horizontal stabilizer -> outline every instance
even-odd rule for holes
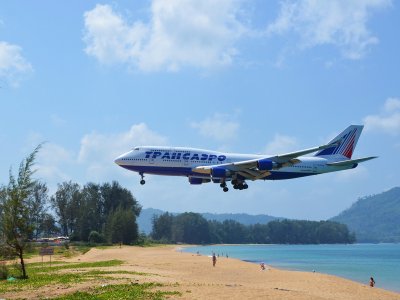
[[[377,156],[370,156],[372,157],[368,157],[356,159],[342,161],[330,163],[327,163],[328,166],[339,166],[337,167],[348,166],[354,164],[360,163],[366,161],[377,158]]]

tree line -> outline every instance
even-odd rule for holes
[[[152,220],[152,229],[151,236],[154,240],[167,243],[177,243],[200,244],[218,243],[235,244],[249,243],[276,244],[320,244],[343,243],[353,243],[355,240],[355,236],[349,232],[347,226],[336,222],[328,221],[279,220],[271,221],[266,224],[245,225],[233,220],[226,220],[222,222],[213,220],[208,222],[202,215],[190,212],[174,215],[167,212],[158,216],[154,216]]]
[[[24,253],[30,242],[41,237],[49,237],[60,234],[68,237],[73,241],[81,241],[131,244],[138,239],[138,227],[135,219],[140,215],[141,207],[129,190],[122,187],[116,182],[100,184],[88,183],[82,187],[78,184],[70,181],[59,184],[54,195],[50,196],[46,184],[37,180],[33,179],[35,158],[42,145],[38,145],[30,155],[21,162],[17,176],[10,170],[9,181],[7,185],[0,185],[0,258],[20,257],[22,278],[27,278],[24,262]]]

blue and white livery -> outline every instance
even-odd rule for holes
[[[115,159],[115,163],[122,167],[139,173],[141,177],[140,184],[145,185],[144,174],[149,174],[173,176],[184,176],[188,178],[190,184],[199,184],[211,182],[219,183],[224,192],[228,191],[227,182],[231,181],[233,188],[241,190],[249,188],[246,181],[251,180],[272,180],[289,179],[355,168],[360,163],[377,157],[374,156],[352,159],[352,155],[362,130],[363,125],[351,125],[326,145],[284,154],[272,155],[261,155],[226,153],[214,151],[182,147],[146,146],[139,146]],[[316,152],[315,156],[304,156],[304,155]]]

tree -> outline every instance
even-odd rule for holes
[[[28,205],[30,213],[30,218],[29,220],[34,229],[33,236],[29,238],[37,239],[41,232],[43,226],[42,225],[47,209],[46,205],[48,200],[48,190],[46,184],[40,182],[36,182],[33,187],[31,195],[28,198]]]
[[[42,215],[42,219],[40,225],[40,232],[45,236],[52,236],[60,233],[60,231],[59,227],[56,226],[56,221],[54,217],[50,214],[49,213],[45,213]]]
[[[124,244],[130,244],[136,240],[139,236],[138,229],[134,212],[131,210],[126,210],[119,207],[113,212],[109,215],[106,227],[107,237],[108,241],[112,243],[117,243],[121,242]]]
[[[32,170],[36,156],[42,145],[38,145],[30,155],[21,162],[17,178],[13,175],[10,168],[9,182],[7,187],[3,187],[0,194],[1,210],[1,224],[0,228],[1,232],[1,236],[5,244],[13,253],[19,257],[22,271],[22,278],[26,279],[27,277],[24,260],[24,252],[28,244],[28,239],[33,233],[34,228],[30,221],[29,200],[33,193],[36,182],[32,177],[35,171]]]
[[[158,240],[171,241],[172,239],[172,233],[173,215],[167,212],[159,216],[153,216],[152,223],[152,231],[151,235],[153,239]]]
[[[182,242],[192,244],[201,244],[210,242],[210,233],[208,223],[206,219],[199,214],[190,212],[188,213],[183,213],[175,217],[172,228],[172,240],[176,242]]]
[[[58,184],[57,190],[54,196],[51,197],[51,203],[54,210],[58,219],[58,221],[61,227],[61,231],[62,235],[66,236],[70,236],[74,232],[78,218],[80,213],[80,209],[81,195],[80,186],[76,183],[70,182],[63,182],[62,184]]]

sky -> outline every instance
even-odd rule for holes
[[[400,13],[399,2],[387,0],[287,0],[283,1],[243,0],[213,0],[79,1],[16,1],[0,1],[0,184],[7,184],[10,169],[15,174],[21,161],[41,142],[45,142],[37,157],[35,178],[47,183],[51,193],[56,191],[58,182],[71,181],[81,184],[117,181],[131,191],[142,206],[177,212],[192,211],[197,212],[267,214],[282,217],[313,220],[327,219],[350,207],[358,198],[382,192],[399,185],[400,147]],[[146,186],[139,185],[140,176],[114,165],[114,158],[138,145],[160,145],[183,146],[240,153],[277,154],[317,146],[327,142],[350,124],[366,125],[352,157],[375,156],[380,158],[362,164],[352,170],[290,180],[249,182],[249,190],[223,192],[218,184],[189,185],[186,177],[146,176]]]

